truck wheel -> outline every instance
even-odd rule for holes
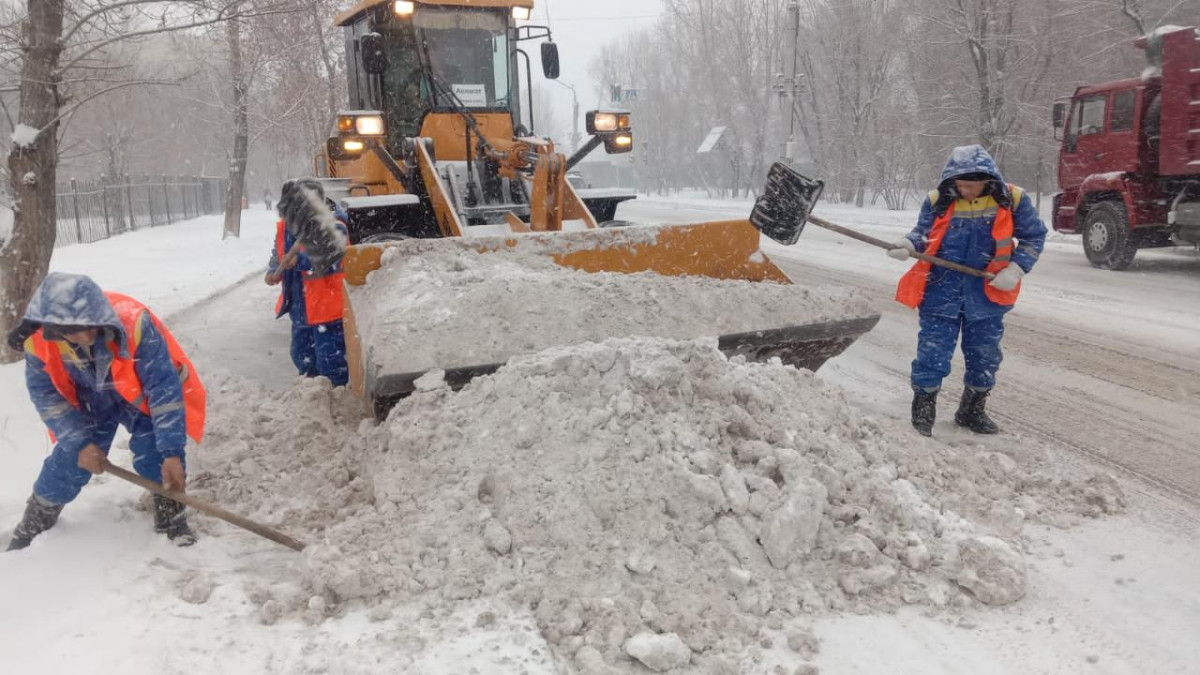
[[[1125,207],[1121,204],[1109,201],[1100,203],[1088,211],[1083,231],[1083,244],[1085,253],[1090,263],[1099,269],[1124,270],[1133,262],[1138,247],[1131,237]]]

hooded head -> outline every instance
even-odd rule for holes
[[[123,352],[126,347],[126,339],[119,318],[100,287],[90,278],[84,275],[60,273],[50,273],[38,287],[26,310],[23,320],[6,338],[9,346],[17,350],[23,349],[24,341],[39,329],[43,330],[43,337],[49,340],[60,340],[66,335],[83,330],[96,329],[109,331]]]
[[[955,147],[941,175],[937,191],[943,196],[939,201],[939,214],[958,196],[954,184],[954,180],[987,180],[988,184],[983,194],[993,196],[1002,206],[1011,207],[1011,198],[1008,187],[992,156],[980,144]]]

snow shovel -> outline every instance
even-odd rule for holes
[[[785,164],[777,162],[770,168],[764,193],[757,199],[749,221],[764,234],[780,244],[792,245],[797,242],[807,221],[820,227],[887,250],[894,248],[892,244],[830,222],[810,214],[825,186],[822,181],[807,178]],[[991,279],[994,274],[922,253],[910,252],[911,257],[972,276]]]
[[[312,261],[313,269],[323,270],[336,264],[344,257],[348,239],[337,227],[335,217],[325,202],[323,189],[317,181],[310,179],[303,179],[285,184],[281,195],[282,213],[286,228],[290,231]]]
[[[275,530],[188,495],[182,492],[166,490],[162,485],[144,478],[137,474],[117,466],[105,459],[100,463],[104,471],[137,485],[153,493],[176,501],[191,507],[199,511],[218,518],[290,548],[296,551],[303,551],[306,544]]]

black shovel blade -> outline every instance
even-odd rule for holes
[[[784,163],[776,162],[768,172],[767,181],[763,194],[757,199],[750,217],[751,224],[771,239],[781,244],[790,245],[796,243],[812,210],[823,191],[824,183],[804,176]]]
[[[309,178],[298,182],[281,196],[282,212],[286,227],[304,248],[315,270],[324,270],[336,264],[344,257],[348,239],[338,228],[334,215],[325,201],[323,191]]]

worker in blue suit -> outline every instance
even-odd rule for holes
[[[326,200],[320,183],[310,180],[285,182],[278,206],[280,217],[265,280],[270,285],[282,285],[276,308],[276,318],[288,315],[292,321],[291,357],[300,375],[307,377],[325,376],[335,386],[344,386],[348,381],[343,322],[343,274],[341,262],[324,270],[316,270],[287,225],[285,216],[303,211],[305,217],[312,217],[313,211],[322,211],[318,217],[329,219],[343,235],[347,235],[346,216],[333,202]]]
[[[186,450],[202,440],[205,417],[205,390],[190,361],[166,327],[147,307],[127,296],[102,290],[90,277],[51,272],[36,291],[20,323],[8,336],[8,346],[25,352],[26,384],[32,401],[56,443],[37,478],[22,521],[15,528],[7,550],[27,548],[35,536],[55,525],[64,506],[74,500],[93,475],[100,473],[118,427],[123,425],[131,434],[129,445],[137,473],[171,490],[184,491],[186,484]],[[156,494],[154,498],[154,527],[179,546],[196,542],[180,502]]]
[[[944,378],[951,372],[951,360],[960,334],[966,367],[964,392],[954,422],[982,434],[997,434],[999,429],[986,413],[985,405],[1002,359],[1001,342],[1004,330],[1003,316],[1015,305],[1023,276],[1032,270],[1044,247],[1046,229],[1028,195],[1021,188],[1006,183],[989,153],[979,145],[955,147],[937,186],[923,203],[916,227],[907,236],[895,242],[887,254],[902,261],[918,251],[990,273],[988,280],[918,260],[899,282],[896,299],[903,304],[919,310],[920,323],[917,356],[912,363],[911,383],[914,393],[911,415],[912,426],[923,435],[932,435],[938,393]]]

